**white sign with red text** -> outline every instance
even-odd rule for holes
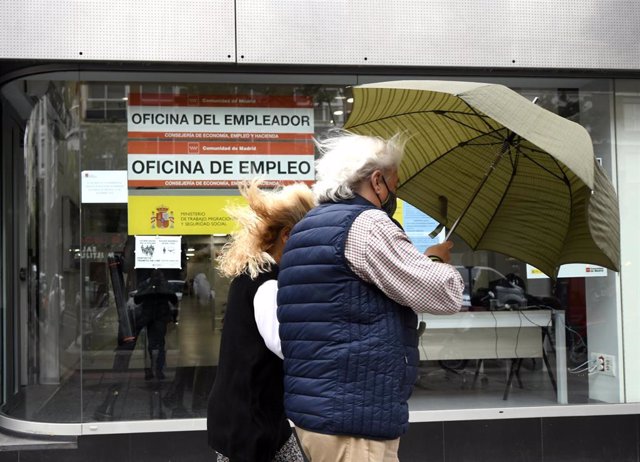
[[[561,266],[558,274],[558,278],[587,277],[603,277],[607,276],[607,269],[600,266],[588,264],[567,264]],[[533,266],[527,264],[527,279],[542,279],[549,277]]]
[[[313,138],[314,130],[314,111],[312,98],[307,96],[186,95],[133,93],[128,97],[128,187],[202,188],[236,186],[239,181],[260,178],[268,184],[283,184],[295,181],[311,182],[315,179]]]
[[[128,187],[187,187],[204,188],[235,184],[239,181],[260,178],[266,181],[288,182],[295,181],[311,182],[314,178],[314,147],[311,141],[262,143],[238,142],[186,142],[157,140],[158,141],[130,141],[128,160]]]

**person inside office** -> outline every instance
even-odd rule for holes
[[[310,211],[293,229],[282,256],[278,284],[278,315],[284,364],[285,411],[294,424],[305,454],[313,462],[332,461],[398,461],[399,438],[408,430],[408,401],[417,375],[418,349],[417,313],[453,314],[459,311],[462,303],[463,281],[457,270],[449,264],[452,242],[447,242],[430,247],[423,254],[415,248],[393,216],[395,210],[399,163],[402,157],[405,141],[400,134],[387,139],[343,133],[317,143],[322,157],[316,163],[317,181],[313,188],[320,205]]]

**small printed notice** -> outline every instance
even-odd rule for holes
[[[135,236],[135,268],[151,268],[168,269],[181,268],[181,236]]]
[[[87,170],[81,172],[81,197],[82,203],[127,203],[128,195],[127,174],[126,170],[105,171]]]
[[[601,266],[586,264],[567,264],[561,266],[558,274],[558,278],[589,277],[603,277],[607,276],[607,269]],[[538,269],[532,266],[527,264],[527,279],[539,279],[548,278],[548,276]]]
[[[408,203],[403,203],[403,224],[406,234],[419,251],[423,252],[429,247],[443,242],[445,235],[444,230],[434,237],[429,236],[430,232],[437,228],[439,224],[436,220],[427,215],[415,207]]]

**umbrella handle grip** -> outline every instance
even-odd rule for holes
[[[440,223],[434,230],[430,232],[428,236],[433,239],[441,232],[446,225],[445,224],[448,218],[448,200],[446,196],[439,195],[438,199],[440,203],[440,213],[442,218]]]
[[[445,226],[444,224],[438,224],[438,225],[434,230],[429,233],[429,238],[433,239],[442,231]]]

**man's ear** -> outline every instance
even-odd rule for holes
[[[371,185],[373,189],[376,194],[381,194],[380,187],[382,174],[382,170],[375,170],[370,176]]]

